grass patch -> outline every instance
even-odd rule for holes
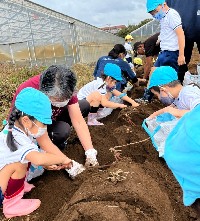
[[[45,67],[36,67],[32,68],[26,67],[18,67],[14,65],[1,63],[3,64],[0,64],[0,92],[1,90],[0,97],[0,123],[7,117],[12,100],[16,90],[21,83],[22,83],[31,77],[36,75],[40,73],[47,68]],[[72,68],[72,69],[77,76],[77,89],[79,89],[84,85],[90,81],[93,80],[93,73],[94,67],[84,64],[75,64]]]

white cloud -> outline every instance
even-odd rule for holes
[[[135,0],[130,1],[114,0],[78,0],[74,1],[70,0],[64,1],[66,0],[31,0],[31,1],[44,6],[72,17],[95,26],[100,27],[111,25],[120,25],[137,24],[141,21],[147,18],[152,18],[146,11],[146,0],[140,0],[140,2],[136,2]]]

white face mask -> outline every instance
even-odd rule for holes
[[[36,134],[32,134],[28,129],[27,127],[27,132],[29,136],[31,136],[35,138],[42,137],[40,136],[44,135],[47,130],[47,127],[43,128],[42,128],[37,125],[32,121],[34,125],[38,128],[38,132]]]
[[[69,98],[68,100],[61,102],[51,102],[52,105],[56,107],[62,107],[66,106],[69,102]]]

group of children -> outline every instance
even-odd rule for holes
[[[63,154],[60,149],[65,145],[73,125],[76,132],[85,152],[86,160],[85,166],[94,166],[98,165],[97,157],[97,150],[94,149],[87,125],[102,125],[98,120],[98,111],[100,107],[117,108],[126,108],[126,104],[112,102],[110,97],[115,96],[129,103],[136,108],[139,104],[129,97],[123,91],[128,81],[134,84],[138,84],[139,80],[129,65],[124,59],[127,54],[125,47],[117,43],[107,56],[103,56],[98,61],[94,73],[95,80],[87,84],[80,89],[77,94],[75,90],[76,82],[76,78],[73,72],[64,66],[52,65],[41,74],[33,77],[20,85],[16,92],[5,128],[0,132],[0,204],[3,203],[3,212],[6,218],[10,218],[29,214],[40,206],[40,200],[36,199],[22,199],[24,194],[30,191],[34,186],[26,182],[26,176],[28,175],[30,164],[38,166],[44,166],[49,169],[55,170],[66,169],[72,178],[83,170],[83,166]],[[199,144],[198,139],[192,140],[193,135],[191,133],[193,126],[187,118],[194,112],[196,117],[199,109],[200,97],[200,90],[195,84],[183,87],[178,80],[177,70],[178,66],[185,63],[184,52],[184,33],[181,25],[181,21],[180,17],[176,11],[169,8],[164,0],[147,0],[147,9],[150,14],[161,22],[160,41],[161,52],[155,64],[156,68],[152,73],[148,85],[148,89],[163,103],[168,106],[152,114],[150,118],[165,112],[168,112],[177,117],[183,117],[171,135],[167,138],[166,147],[165,159],[177,179],[183,188],[185,205],[191,205],[200,197],[199,184],[194,182],[194,177],[190,174],[200,175],[195,163],[199,162],[187,160],[187,164],[190,169],[187,174],[180,165],[186,162],[186,155],[191,151],[195,151],[189,147],[195,144],[198,148]],[[185,132],[189,137],[186,143],[182,144],[182,149],[179,142],[172,143],[172,140],[180,140],[184,133],[180,133],[180,128],[184,128]],[[171,158],[172,153],[182,154],[184,161],[177,157]],[[88,116],[88,121],[86,125],[84,118]],[[183,180],[188,184],[183,186]],[[127,45],[130,39],[127,36]],[[194,127],[198,132],[198,126]],[[197,153],[199,149],[194,149]]]
[[[88,115],[88,125],[100,125],[101,123],[96,120],[96,117],[99,106],[114,108],[123,108],[127,105],[110,101],[111,96],[116,96],[130,103],[134,107],[139,105],[125,94],[116,89],[116,83],[123,80],[120,67],[115,64],[107,63],[104,67],[102,74],[95,80],[89,83],[79,90],[78,94],[75,92],[76,78],[73,72],[64,66],[54,65],[51,66],[41,74],[35,76],[26,81],[19,86],[13,99],[12,105],[6,125],[0,135],[0,141],[1,145],[0,154],[0,190],[1,202],[3,205],[3,212],[7,219],[12,217],[26,215],[37,209],[40,205],[40,200],[36,199],[22,199],[24,194],[30,191],[34,186],[28,183],[27,180],[30,165],[38,166],[42,166],[48,169],[55,170],[66,169],[70,177],[74,178],[78,174],[84,170],[82,165],[70,159],[60,151],[61,145],[66,140],[69,135],[72,124],[76,132],[85,151],[86,159],[85,166],[95,166],[99,164],[96,157],[97,152],[93,147],[88,127],[84,119]]]
[[[193,206],[197,213],[199,219],[200,215],[200,189],[199,180],[200,174],[198,157],[200,144],[198,139],[199,125],[200,103],[200,89],[198,85],[193,84],[182,86],[183,76],[180,76],[180,69],[186,63],[184,51],[185,45],[185,38],[180,15],[176,10],[168,7],[167,3],[163,0],[147,0],[147,10],[155,19],[159,20],[161,25],[160,34],[160,45],[161,51],[155,64],[154,65],[155,67],[150,75],[147,90],[155,95],[166,107],[159,110],[150,115],[149,118],[153,118],[165,113],[169,113],[180,119],[176,125],[167,137],[165,144],[164,154],[164,158],[168,166],[171,170],[179,183],[183,191],[183,201],[185,206]],[[195,9],[197,12],[198,8]]]

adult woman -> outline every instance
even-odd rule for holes
[[[52,65],[46,70],[41,74],[35,76],[26,81],[19,86],[13,99],[12,105],[14,104],[16,97],[22,89],[28,87],[32,87],[43,92],[45,94],[50,98],[52,106],[52,114],[53,121],[52,125],[47,126],[47,132],[42,136],[37,139],[39,146],[44,150],[54,154],[63,155],[57,146],[61,146],[66,140],[70,133],[72,124],[85,151],[86,157],[86,164],[94,166],[98,164],[96,157],[97,153],[93,146],[87,124],[84,119],[88,114],[90,107],[86,101],[81,101],[79,104],[76,94],[75,95],[76,78],[75,74],[69,69],[64,66],[56,65]],[[54,169],[58,169],[60,167],[55,166]]]
[[[131,68],[130,66],[124,59],[126,55],[126,51],[125,47],[121,44],[116,44],[112,50],[108,53],[108,56],[104,56],[99,58],[99,60],[98,60],[93,74],[95,78],[97,77],[101,77],[101,75],[104,69],[104,67],[107,63],[111,63],[115,64],[119,66],[122,72],[123,79],[119,82],[116,85],[116,89],[120,91],[124,91],[122,90],[126,87],[127,81],[131,81],[131,83],[137,83],[138,81],[138,80],[135,73]]]

